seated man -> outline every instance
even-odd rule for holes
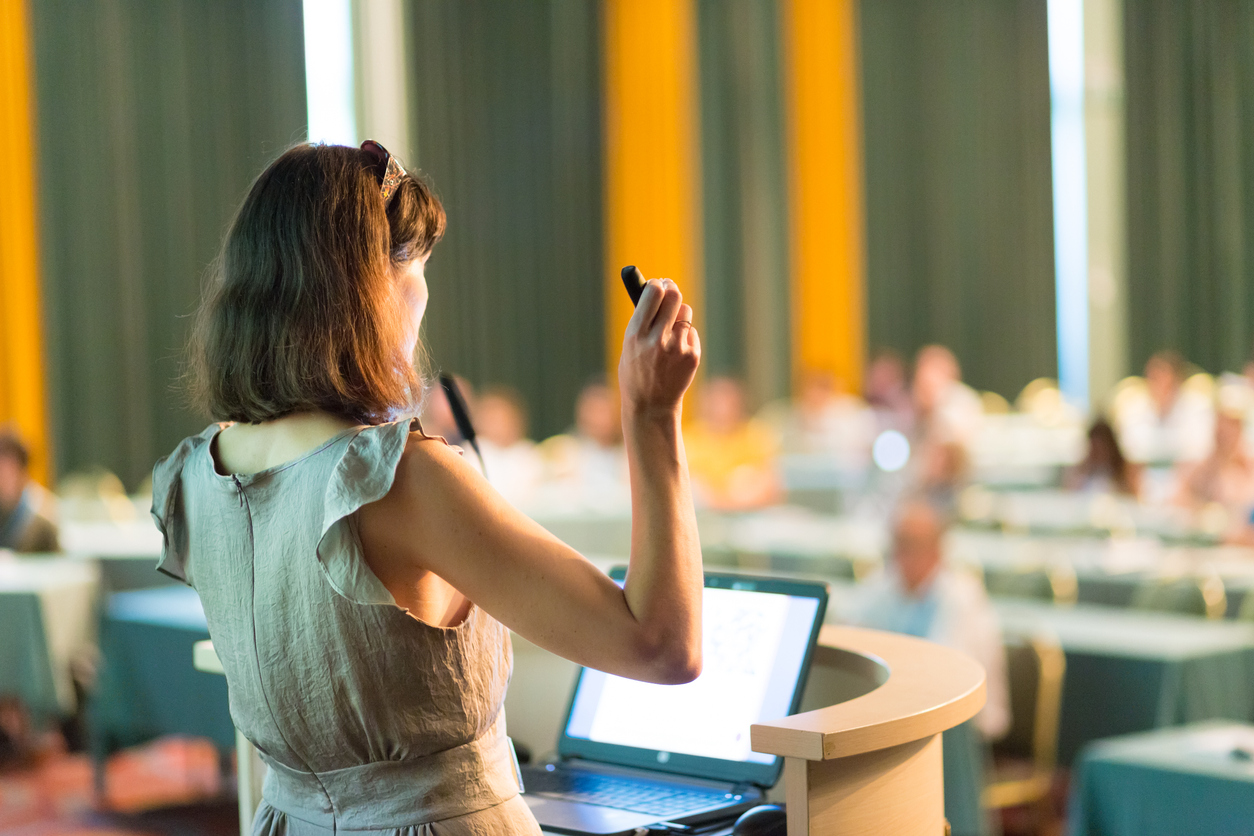
[[[914,433],[919,442],[916,447],[932,443],[958,443],[969,448],[980,431],[983,419],[983,410],[979,395],[962,381],[961,368],[956,357],[950,349],[940,345],[927,345],[918,352],[912,384],[912,394],[916,422]]]
[[[895,517],[891,558],[888,567],[862,584],[854,609],[845,620],[860,626],[921,637],[967,653],[984,666],[987,678],[987,703],[974,722],[988,741],[1004,736],[1010,725],[1009,692],[1005,655],[998,618],[981,584],[973,577],[948,569],[942,562],[941,543],[946,527],[940,513],[924,499],[906,499]]]
[[[23,552],[50,552],[59,550],[57,527],[53,519],[50,498],[45,490],[29,478],[29,451],[21,439],[13,431],[0,429],[0,548]]]
[[[1211,452],[1214,418],[1213,404],[1210,397],[1198,391],[1187,391],[1183,385],[1187,369],[1184,359],[1174,351],[1161,351],[1150,357],[1145,366],[1145,389],[1127,397],[1116,417],[1116,430],[1124,450],[1131,461],[1144,463],[1168,465],[1202,460]]]

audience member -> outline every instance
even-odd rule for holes
[[[478,443],[483,457],[487,480],[507,499],[515,505],[526,506],[532,499],[544,476],[543,461],[534,443],[527,436],[527,413],[521,397],[515,390],[502,386],[489,386],[476,399],[473,415]]]
[[[1245,519],[1254,505],[1254,462],[1245,450],[1242,441],[1242,416],[1222,411],[1215,419],[1214,445],[1210,456],[1195,465],[1182,465],[1179,486],[1176,498],[1178,503],[1190,508],[1198,508],[1211,503],[1222,505],[1235,519]]]
[[[782,492],[776,466],[778,442],[771,430],[762,421],[746,419],[745,393],[739,381],[726,377],[716,377],[709,380],[700,393],[698,419],[685,429],[684,439],[694,491],[699,501],[710,507],[726,510],[742,510],[767,506],[777,501]]]
[[[957,441],[942,441],[925,444],[920,451],[914,473],[914,491],[926,498],[938,511],[951,518],[957,513],[959,498],[963,490],[968,486],[970,471],[970,457],[965,447]]]
[[[916,360],[912,391],[916,420],[915,435],[921,442],[930,443],[957,442],[969,448],[979,431],[984,413],[978,394],[962,382],[960,365],[952,351],[942,345],[928,345],[919,350]]]
[[[572,432],[550,438],[541,445],[541,451],[548,465],[549,480],[567,504],[606,507],[619,507],[630,501],[626,454],[623,443],[620,405],[616,394],[602,377],[585,385],[578,395],[575,407],[575,425]]]
[[[0,430],[0,548],[9,549],[19,552],[50,552],[59,550],[58,533],[52,509],[53,503],[49,493],[31,479],[29,471],[29,449],[13,430]]]
[[[876,353],[866,369],[863,390],[863,397],[875,416],[878,432],[893,429],[908,435],[912,430],[914,422],[914,410],[910,393],[907,387],[905,364],[900,355],[891,350],[883,350]]]
[[[1124,451],[1131,461],[1152,464],[1169,464],[1200,461],[1210,453],[1214,418],[1213,405],[1209,396],[1200,392],[1188,392],[1183,389],[1186,367],[1180,355],[1173,351],[1159,351],[1148,360],[1145,369],[1145,388],[1143,392],[1130,394],[1117,408],[1116,429]]]
[[[861,399],[845,392],[832,372],[813,370],[804,375],[799,395],[793,401],[768,404],[759,413],[759,418],[772,428],[780,442],[782,453],[831,457],[840,468],[862,471],[869,463],[869,454],[876,432],[876,422],[874,414]]]
[[[1073,491],[1095,493],[1116,494],[1134,498],[1140,494],[1141,468],[1126,459],[1111,425],[1104,419],[1098,418],[1088,429],[1088,448],[1084,459],[1066,472],[1063,479],[1064,487]]]
[[[988,741],[1002,737],[1010,726],[1010,708],[1005,656],[999,621],[982,585],[976,578],[947,568],[942,559],[942,541],[946,527],[943,515],[923,498],[909,498],[899,506],[893,525],[891,558],[886,568],[866,581],[847,620],[856,625],[925,638],[969,654],[984,666],[987,677],[987,703],[974,721]]]

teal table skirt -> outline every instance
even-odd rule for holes
[[[1068,651],[1059,742],[1060,763],[1070,763],[1086,743],[1103,738],[1215,718],[1249,720],[1254,712],[1254,696],[1251,689],[1252,652],[1247,650],[1219,652],[1209,656],[1180,660],[1119,658],[1092,652]]]
[[[997,831],[994,818],[985,811],[982,804],[982,792],[989,761],[989,748],[972,720],[943,732],[942,741],[945,815],[951,826],[953,836],[993,836]]]
[[[194,591],[184,586],[116,593],[107,597],[100,630],[102,665],[89,710],[93,754],[99,759],[122,747],[139,744],[163,735],[178,734],[211,738],[223,752],[234,747],[236,735],[229,715],[227,686],[224,677],[195,670],[192,663],[193,645],[209,636],[200,600]]]
[[[1079,759],[1069,811],[1070,836],[1177,836],[1181,834],[1203,834],[1207,836],[1251,836],[1254,832],[1254,760],[1232,754],[1235,748],[1250,752],[1254,745],[1254,726],[1242,724],[1205,723],[1101,741],[1086,748]]]
[[[1084,745],[1098,739],[1212,719],[1254,720],[1254,625],[1083,606],[1067,609],[1000,599],[996,605],[1008,634],[1028,634],[1041,631],[1057,636],[1067,657],[1059,735],[1059,763],[1070,765]]]

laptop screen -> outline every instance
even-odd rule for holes
[[[797,710],[811,653],[826,607],[826,587],[822,583],[707,574],[703,602],[703,671],[695,681],[681,685],[655,685],[584,668],[577,682],[559,752],[598,760],[705,777],[769,784],[778,776],[778,758],[750,750],[750,724],[779,719]]]

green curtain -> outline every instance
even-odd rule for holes
[[[755,404],[789,394],[790,360],[786,168],[784,150],[782,55],[778,4],[772,0],[700,0],[698,7],[705,279],[702,339],[703,361],[707,374],[742,377]]]
[[[517,388],[529,405],[532,436],[543,437],[571,426],[576,392],[588,378],[605,370],[603,288],[607,280],[603,263],[600,44],[598,4],[587,0],[539,0],[527,3],[503,3],[490,0],[417,0],[410,9],[418,162],[442,198],[448,217],[448,235],[436,248],[427,269],[431,297],[425,320],[425,339],[435,367],[461,373],[477,385],[504,384]]]
[[[909,356],[926,343],[940,342],[953,348],[971,385],[1012,397],[1034,377],[1056,375],[1055,299],[1050,156],[1050,107],[1045,0],[870,0],[860,5],[866,199],[868,326],[870,349],[890,347]]]
[[[1254,334],[1254,3],[1243,0],[1124,0],[1125,23],[1129,336],[1131,363],[1138,369],[1155,349],[1173,348],[1210,371],[1238,369],[1250,358]]]
[[[228,222],[254,176],[287,145],[304,137],[305,117],[302,0],[32,0],[38,118],[41,249],[50,399],[58,473],[104,465],[134,488],[182,438],[203,428],[208,419],[187,408],[179,384],[186,331],[206,268],[215,257]]]

